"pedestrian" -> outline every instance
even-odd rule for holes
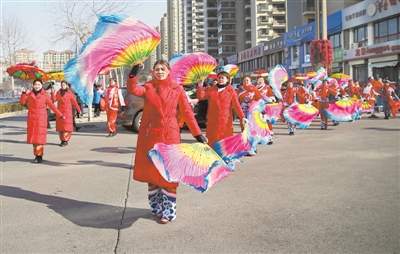
[[[207,123],[206,130],[206,135],[209,145],[214,148],[214,143],[222,139],[233,135],[233,109],[241,120],[241,125],[248,121],[247,120],[239,103],[238,96],[231,84],[229,83],[230,79],[229,73],[223,71],[219,73],[217,78],[218,84],[209,88],[205,92],[202,85],[204,83],[199,81],[196,93],[198,99],[201,100],[208,99]]]
[[[46,106],[48,106],[60,119],[64,120],[65,118],[62,114],[52,102],[51,99],[43,88],[43,83],[41,79],[35,79],[33,82],[33,90],[27,93],[26,87],[22,88],[22,93],[20,99],[20,103],[24,105],[26,104],[28,109],[27,124],[27,143],[33,145],[33,152],[35,156],[33,163],[41,163],[43,158],[44,152],[44,146],[47,142],[47,119]]]
[[[92,104],[94,109],[93,115],[94,113],[94,117],[99,117],[101,112],[100,106],[100,102],[101,98],[102,97],[104,92],[101,88],[101,85],[97,85],[96,82],[93,87],[93,100]]]
[[[78,113],[81,114],[81,111],[77,102],[74,94],[68,87],[67,81],[63,80],[61,82],[61,87],[55,96],[53,93],[52,98],[53,102],[57,102],[58,103],[57,107],[62,114],[65,118],[64,120],[56,119],[56,129],[59,133],[59,137],[61,142],[60,145],[62,147],[67,146],[72,134],[73,128],[74,128],[73,123],[75,116],[73,113],[72,106],[74,106]]]
[[[390,86],[390,81],[388,80],[384,80],[383,82],[384,86],[382,87],[380,91],[380,95],[383,106],[383,111],[385,115],[384,119],[390,119],[391,111],[391,104],[393,104],[394,97],[398,99],[393,88],[391,87]]]
[[[125,106],[124,99],[121,91],[116,83],[116,81],[113,77],[109,81],[109,86],[106,92],[105,98],[107,119],[108,129],[109,135],[106,137],[112,137],[116,135],[116,123],[118,112],[119,105],[120,106]]]
[[[178,106],[183,115],[187,126],[197,141],[206,144],[206,140],[197,124],[194,114],[186,95],[182,87],[170,78],[170,66],[167,60],[157,60],[153,67],[153,71],[154,79],[147,82],[141,86],[137,86],[137,74],[141,65],[134,66],[129,75],[127,82],[127,91],[136,96],[144,98],[143,117],[139,128],[133,174],[133,178],[138,181],[148,183],[148,195],[149,203],[152,214],[156,215],[165,224],[176,219],[176,203],[178,183],[170,183],[165,180],[154,165],[148,158],[148,152],[153,148],[156,143],[161,142],[165,144],[178,144],[181,142],[180,137],[180,131],[177,116],[177,112]]]

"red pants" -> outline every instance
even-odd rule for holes
[[[113,110],[109,109],[107,112],[107,117],[108,131],[109,133],[117,131],[116,130],[116,121],[118,113],[118,111],[117,110]]]
[[[35,156],[43,156],[44,152],[44,145],[33,144],[33,152]]]
[[[61,141],[65,141],[68,142],[70,140],[72,132],[71,134],[71,132],[61,131],[59,133],[59,137]]]

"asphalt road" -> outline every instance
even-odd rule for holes
[[[235,172],[205,193],[201,193],[185,185],[178,187],[177,220],[166,225],[160,223],[156,217],[150,214],[147,202],[147,185],[132,180],[132,171],[137,136],[118,125],[118,136],[106,139],[107,131],[103,116],[89,123],[79,119],[82,129],[73,135],[68,146],[60,148],[58,135],[54,129],[49,130],[43,164],[32,164],[33,154],[31,145],[26,144],[26,113],[1,118],[1,182],[0,186],[1,222],[0,253],[400,253],[400,191],[399,170],[400,119],[384,120],[381,112],[378,119],[364,119],[350,123],[343,123],[324,131],[319,130],[319,118],[306,130],[298,130],[294,136],[289,136],[285,124],[280,122],[275,125],[275,141],[272,146],[259,146],[257,157],[243,157],[243,162],[236,165]],[[182,135],[183,142],[193,142],[194,138],[185,130]]]

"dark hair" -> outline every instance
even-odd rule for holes
[[[40,79],[36,79],[32,81],[34,82],[31,84],[35,84],[36,82],[40,82],[43,86],[43,81]]]
[[[153,68],[154,70],[155,68],[155,66],[159,64],[163,65],[163,66],[167,67],[168,70],[170,70],[170,66],[167,60],[159,59],[161,60],[158,60],[154,63]]]
[[[68,82],[65,80],[63,80],[59,83],[61,84],[66,83],[64,84],[68,85]]]
[[[116,79],[114,78],[110,78],[109,81],[114,80],[112,81],[116,82]]]
[[[231,78],[228,72],[222,71],[218,73],[218,78],[221,74],[221,76],[225,76],[229,81]]]

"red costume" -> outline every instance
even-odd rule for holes
[[[207,125],[206,130],[206,136],[208,139],[208,143],[212,148],[214,143],[226,137],[233,135],[233,116],[232,107],[240,119],[246,118],[239,103],[238,96],[236,92],[229,83],[226,87],[222,88],[218,88],[218,86],[214,86],[210,87],[207,91],[204,91],[202,87],[198,87],[196,92],[197,98],[201,100],[208,99]]]
[[[28,93],[22,93],[20,99],[20,103],[23,105],[27,104],[28,109],[27,124],[27,144],[33,144],[34,155],[39,156],[43,156],[44,152],[44,146],[47,142],[47,114],[46,105],[59,117],[63,115],[52,102],[50,98],[44,89],[41,89],[36,95],[33,90]]]
[[[110,134],[109,136],[115,135],[116,131],[116,121],[118,113],[118,109],[120,105],[125,106],[124,100],[122,96],[122,94],[120,90],[116,84],[109,86],[106,92],[105,100],[106,104],[107,121],[108,127],[108,131]]]

